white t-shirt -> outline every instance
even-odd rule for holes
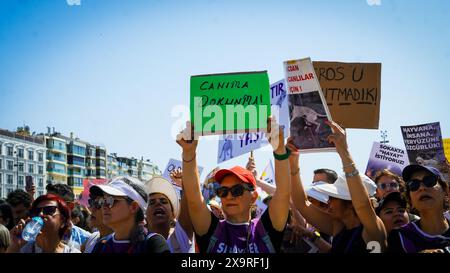
[[[193,238],[189,239],[185,231],[181,225],[177,221],[173,232],[170,234],[167,240],[167,243],[172,254],[173,253],[195,253],[195,250],[193,242]]]
[[[28,242],[20,249],[20,253],[42,253],[42,249],[34,242]],[[81,253],[80,250],[74,247],[69,246],[65,244],[64,247],[63,253]]]

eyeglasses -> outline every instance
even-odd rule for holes
[[[423,183],[426,187],[430,188],[434,187],[437,183],[437,177],[433,176],[425,176],[422,180],[414,179],[408,181],[407,185],[410,191],[413,192],[417,191],[420,187],[420,184]]]
[[[90,199],[89,198],[88,203],[91,208],[100,209],[102,208],[102,204],[104,204],[99,201],[101,200],[94,199]]]
[[[105,206],[106,205],[110,210],[115,205],[116,201],[126,200],[127,199],[120,198],[116,198],[112,196],[108,196],[106,197],[100,198],[97,200],[98,204],[97,204],[100,208]]]
[[[388,188],[396,189],[399,188],[399,183],[397,182],[392,182],[388,183],[382,183],[378,184],[378,188],[383,189],[381,190],[386,190]]]
[[[166,198],[153,198],[155,199],[150,199],[149,201],[149,205],[151,206],[155,205],[157,200],[159,200],[159,203],[164,204],[168,204],[169,202],[170,201]]]
[[[44,215],[52,216],[56,215],[57,209],[59,207],[55,206],[44,206],[46,207],[36,208],[35,208],[30,211],[30,215],[33,216],[38,216],[42,213]]]
[[[254,189],[253,187],[247,184],[238,184],[236,185],[231,187],[231,188],[223,186],[216,189],[216,194],[221,198],[223,198],[227,196],[229,191],[230,192],[233,197],[243,196],[244,190],[251,191],[255,190]]]

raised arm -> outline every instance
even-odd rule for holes
[[[178,169],[171,171],[170,176],[173,182],[178,186],[182,188],[183,192],[182,196],[181,197],[180,208],[180,212],[177,220],[183,229],[186,233],[187,237],[192,239],[193,235],[193,228],[191,219],[189,214],[188,205],[187,201],[186,196],[184,193],[184,187],[183,182],[182,171]]]
[[[281,231],[285,228],[289,212],[290,198],[290,182],[289,177],[290,169],[288,160],[281,160],[275,159],[275,178],[276,188],[272,198],[269,204],[269,214],[273,226],[275,230]],[[284,141],[284,137],[283,130],[276,122],[272,122],[272,119],[269,118],[268,125],[269,141],[273,148],[274,154],[281,156],[286,154],[287,152]]]
[[[333,221],[330,215],[313,205],[307,200],[307,196],[300,178],[299,157],[299,149],[294,146],[293,142],[293,138],[289,136],[287,147],[291,150],[291,154],[289,160],[290,165],[291,169],[290,175],[291,185],[291,190],[292,200],[295,206],[306,220],[309,223],[321,231],[329,235],[334,235]]]
[[[187,202],[189,214],[195,231],[198,235],[202,235],[206,234],[211,223],[211,216],[206,204],[203,199],[201,192],[196,157],[196,151],[198,140],[194,140],[192,135],[193,129],[190,122],[187,122],[187,128],[177,136],[177,142],[182,148],[182,166],[183,178],[184,194]]]
[[[373,241],[378,241],[383,249],[385,249],[387,245],[385,228],[383,222],[376,214],[373,208],[367,191],[364,185],[361,177],[358,173],[354,162],[349,151],[346,138],[346,133],[339,125],[332,121],[328,121],[327,124],[332,128],[334,133],[329,136],[327,139],[335,144],[337,152],[341,158],[352,202],[354,208],[364,228],[363,231],[363,237],[366,242]]]

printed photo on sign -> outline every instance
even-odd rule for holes
[[[386,169],[400,176],[401,176],[404,168],[409,164],[409,160],[407,154],[405,150],[388,145],[379,143],[380,142],[374,142],[372,148],[365,174],[372,179],[373,179],[377,172]]]
[[[401,129],[405,145],[408,155],[411,164],[416,164],[434,167],[441,171],[446,178],[448,178],[448,169],[446,163],[440,126],[440,122],[431,123],[411,126],[401,126]]]
[[[330,148],[334,150],[334,145],[328,142],[327,138],[332,132],[330,127],[325,122],[328,118],[320,96],[319,91],[303,93],[289,95],[290,130],[290,134],[294,139],[294,143],[300,150],[311,150],[311,151],[323,148]]]

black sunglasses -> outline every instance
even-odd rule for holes
[[[34,217],[34,216],[38,216],[42,213],[43,215],[54,216],[57,210],[57,206],[44,206],[46,207],[36,208],[32,209],[30,213],[30,215]]]
[[[104,203],[100,202],[100,200],[93,199],[89,199],[88,202],[88,203],[91,208],[100,209],[102,208],[102,204]]]
[[[420,187],[420,184],[423,183],[426,187],[430,188],[435,186],[437,183],[437,177],[435,176],[431,176],[431,175],[429,176],[425,176],[422,180],[414,179],[408,181],[407,185],[410,191],[413,192],[417,191]]]
[[[236,185],[231,187],[231,188],[223,186],[216,189],[216,194],[221,198],[223,198],[227,196],[229,191],[230,192],[233,197],[243,196],[244,190],[251,191],[255,190],[254,189],[253,187],[247,184],[238,184]]]

